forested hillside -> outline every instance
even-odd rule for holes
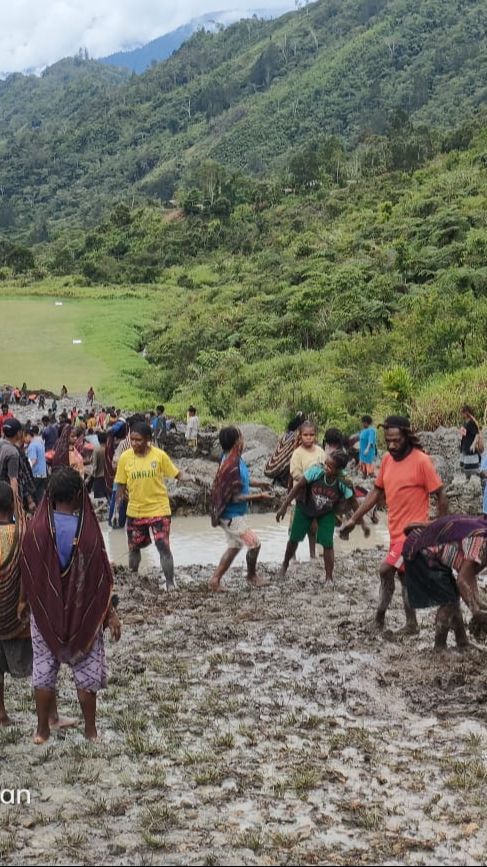
[[[89,233],[68,231],[55,242],[38,246],[34,252],[3,241],[3,279],[16,271],[24,292],[34,280],[57,278],[58,293],[76,293],[77,287],[111,284],[120,294],[142,282],[151,287],[156,308],[153,326],[141,337],[151,364],[140,382],[141,394],[161,395],[180,411],[196,400],[203,417],[253,417],[279,426],[293,406],[302,405],[322,422],[353,426],[365,410],[379,414],[392,409],[411,412],[421,426],[455,422],[459,404],[468,398],[483,413],[487,383],[487,128],[481,117],[442,138],[437,136],[435,155],[413,172],[389,170],[373,159],[374,172],[345,180],[336,177],[336,161],[341,158],[343,175],[352,170],[334,142],[327,139],[313,153],[303,152],[295,168],[313,166],[314,185],[304,178],[293,191],[228,172],[207,160],[193,176],[194,187],[181,198],[181,208],[167,211],[156,205],[131,209],[121,203],[112,209],[109,218]],[[383,155],[408,152],[418,133],[405,119],[377,145]]]
[[[417,5],[405,0],[322,0],[274,21],[244,20],[219,33],[198,32],[169,60],[122,84],[118,72],[87,60],[86,75],[71,76],[68,86],[60,91],[55,66],[39,80],[15,76],[0,84],[0,178],[2,193],[0,228],[11,234],[25,234],[35,223],[50,238],[68,218],[72,223],[96,224],[107,205],[117,200],[139,203],[149,196],[166,202],[202,158],[211,158],[224,165],[264,178],[285,175],[296,150],[324,135],[337,135],[347,154],[372,136],[385,134],[396,111],[405,111],[416,123],[443,129],[458,125],[485,102],[487,8],[483,0],[427,0]]]
[[[76,295],[106,285],[110,295],[139,294],[156,312],[151,329],[132,335],[151,363],[132,372],[143,400],[163,399],[179,412],[195,401],[203,418],[255,418],[281,427],[288,412],[300,405],[322,421],[354,428],[362,412],[408,411],[421,427],[456,422],[459,405],[467,399],[483,414],[487,384],[487,162],[485,4],[472,0],[426,1],[416,8],[401,0],[323,0],[273,22],[243,21],[218,34],[197,33],[173,58],[132,79],[81,58],[59,64],[35,82],[17,75],[0,86],[0,221],[0,278],[4,295],[30,291]]]

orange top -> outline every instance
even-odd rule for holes
[[[384,491],[388,513],[388,524],[391,541],[405,540],[404,528],[409,524],[416,522],[427,522],[429,518],[429,495],[437,491],[442,487],[443,483],[434,466],[430,457],[418,449],[413,448],[410,454],[401,461],[395,461],[389,452],[383,457],[375,486]]]

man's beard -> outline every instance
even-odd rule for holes
[[[412,445],[407,441],[402,448],[394,453],[390,451],[391,456],[394,460],[398,462],[402,460],[409,455],[412,450]]]

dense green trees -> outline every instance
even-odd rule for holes
[[[2,189],[0,228],[19,235],[35,221],[49,220],[55,233],[63,223],[96,225],[103,211],[121,197],[140,205],[148,195],[168,202],[180,185],[189,188],[185,179],[195,161],[212,160],[228,169],[273,180],[288,172],[293,185],[348,181],[352,169],[343,170],[353,153],[358,175],[390,169],[411,171],[428,159],[437,148],[430,129],[451,130],[485,103],[485,79],[487,14],[483,0],[427,0],[417,5],[398,0],[320,0],[274,21],[242,20],[218,33],[198,32],[170,58],[137,77],[79,56],[51,66],[41,77],[15,75],[0,83],[0,185]]]

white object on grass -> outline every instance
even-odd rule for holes
[[[82,342],[82,340],[80,339],[73,339],[72,342],[74,344],[81,344]]]

